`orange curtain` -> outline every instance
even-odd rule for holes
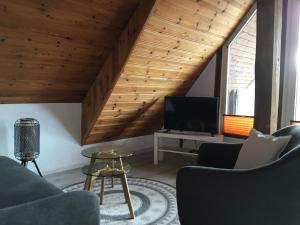
[[[290,121],[290,125],[300,125],[300,121],[296,121],[292,120]]]
[[[254,117],[248,116],[242,116],[228,115],[224,115],[223,118],[223,134],[229,136],[244,137],[248,137],[250,132],[253,127],[254,123]]]

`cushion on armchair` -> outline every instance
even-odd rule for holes
[[[279,158],[279,156],[291,138],[291,136],[285,136],[275,137],[271,135],[265,135],[258,131],[252,128],[249,138],[245,142],[242,147],[237,159],[234,169],[250,169],[265,165]]]

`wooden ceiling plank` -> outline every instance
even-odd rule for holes
[[[191,84],[193,80],[177,79],[171,79],[173,78],[167,79],[157,79],[141,77],[136,77],[122,76],[119,80],[118,84],[122,85],[123,86],[147,86],[158,86],[156,85],[176,86],[181,85],[185,83]]]
[[[126,3],[122,1],[114,2],[110,8],[106,7],[105,1],[101,1],[85,2],[74,0],[75,1],[63,0],[65,1],[57,0],[53,0],[48,2],[32,1],[18,1],[12,0],[5,3],[7,10],[12,13],[15,11],[21,13],[25,16],[32,13],[33,16],[41,14],[45,16],[41,17],[45,20],[53,20],[57,21],[61,24],[72,23],[77,22],[75,25],[77,24],[83,27],[87,25],[86,21],[90,22],[87,24],[99,25],[96,27],[88,27],[97,29],[103,25],[120,29],[122,29],[128,20],[127,15],[131,13],[134,8],[137,4],[137,0],[131,4],[127,0]],[[101,4],[94,4],[99,3]]]
[[[205,1],[185,0],[174,0],[174,5],[175,3],[177,7],[181,7],[187,9],[185,10],[190,10],[190,13],[195,14],[203,14],[209,17],[211,17],[219,22],[222,22],[222,18],[225,26],[227,26],[231,24],[235,24],[236,22],[237,17],[226,10],[224,11],[225,8],[221,8],[217,7],[210,3],[214,0]],[[249,3],[248,0],[247,3]]]
[[[181,62],[182,63],[171,61],[166,59],[162,59],[154,56],[150,57],[139,55],[132,53],[132,54],[129,60],[128,59],[128,64],[135,65],[135,64],[140,65],[148,65],[149,67],[153,66],[157,66],[159,67],[163,66],[172,68],[176,68],[176,70],[182,70],[183,68],[187,70],[192,70],[198,67],[198,65],[194,65]],[[202,62],[206,60],[204,60],[199,61]]]
[[[196,56],[188,54],[177,53],[176,51],[170,50],[162,50],[156,47],[150,47],[142,45],[138,45],[140,46],[134,50],[132,54],[135,56],[146,57],[150,59],[157,59],[166,60],[166,61],[179,63],[188,64],[196,66],[202,61],[207,60],[209,59],[204,55],[205,54]]]
[[[155,11],[155,15],[159,18],[164,19],[171,22],[188,28],[195,31],[223,37],[228,35],[228,28],[227,30],[228,24],[225,27],[224,24],[218,22],[218,21],[214,20],[215,16],[213,15],[208,16],[203,13],[191,13],[187,10],[179,5],[174,4],[174,1],[165,1],[161,3],[161,4],[158,10]],[[232,28],[234,25],[234,23],[231,23]],[[175,11],[178,13],[174,14],[174,12]]]
[[[131,73],[127,71],[122,73],[122,79],[137,79],[137,81],[141,80],[141,79],[145,80],[149,80],[154,82],[171,81],[177,82],[184,81],[190,81],[189,77],[184,74],[183,73],[181,77],[180,75],[182,74],[172,73],[173,72],[166,74],[162,75],[156,74],[158,75],[152,74],[150,75],[146,74],[142,74],[142,72],[138,73]]]
[[[180,38],[175,36],[171,36],[167,34],[157,31],[150,30],[146,29],[141,36],[141,43],[146,44],[148,44],[152,46],[157,46],[163,48],[173,49],[178,50],[184,52],[190,52],[194,54],[198,54],[204,52],[210,52],[215,49],[215,46],[208,45],[202,42],[202,43],[198,42],[194,42],[190,40]]]
[[[97,120],[97,122],[93,128],[100,126],[101,124],[112,123],[128,123],[128,117],[124,118],[120,118],[114,117],[113,119],[111,118],[105,118]],[[140,118],[138,118],[134,121],[142,121],[146,120],[151,119],[153,114],[150,114],[146,115],[142,115],[142,117]]]
[[[83,51],[86,49],[93,48],[99,50],[107,48],[111,49],[119,32],[118,30],[114,30],[108,31],[104,29],[98,31],[92,30],[82,29],[78,26],[73,25],[71,29],[66,30],[69,26],[64,27],[58,26],[47,26],[48,23],[52,24],[52,21],[42,24],[38,25],[37,22],[24,21],[25,24],[31,23],[30,28],[23,27],[15,26],[8,27],[7,25],[2,23],[0,19],[1,35],[6,39],[6,43],[12,45],[17,43],[23,46],[28,44],[33,45],[33,44],[51,46],[56,47],[56,49],[63,48],[73,49],[75,48]],[[6,18],[1,20],[8,23]],[[104,42],[97,42],[100,38]],[[38,28],[40,25],[43,29]],[[25,34],[27,35],[20,35],[20,33]],[[15,15],[11,20],[16,17]]]
[[[224,37],[222,37],[215,35],[199,31],[196,31],[178,24],[167,21],[164,19],[153,16],[149,22],[146,26],[146,29],[167,35],[167,36],[179,38],[185,40],[192,41],[190,42],[200,43],[207,46],[214,47],[216,43],[221,43],[224,41]]]
[[[35,96],[34,95],[24,96],[26,95],[18,96],[6,96],[8,95],[2,96],[0,94],[0,104],[11,104],[16,103],[14,104],[21,103],[74,103],[79,102],[82,100],[84,93],[77,95],[71,94],[73,95],[68,95],[64,94],[60,95],[51,95],[43,96],[43,98],[41,98],[39,94]]]
[[[202,59],[206,57],[208,53],[207,52],[205,49],[204,51],[202,47],[201,50],[196,53],[189,51],[183,50],[177,49],[179,48],[174,48],[174,44],[173,46],[167,44],[163,46],[161,45],[157,45],[157,43],[153,42],[151,43],[140,40],[136,47],[135,51],[145,51],[145,50],[150,49],[155,50],[163,54],[174,56],[184,57],[188,58],[190,57],[194,59]],[[144,50],[141,49],[146,49]]]

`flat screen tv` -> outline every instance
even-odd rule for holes
[[[208,97],[175,97],[168,96],[165,97],[164,112],[164,128],[168,130],[190,131],[205,132],[209,133],[214,134],[218,133],[218,125],[219,103],[218,98]]]

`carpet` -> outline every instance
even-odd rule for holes
[[[120,180],[121,179],[115,179],[115,184],[114,188],[111,188],[110,179],[106,179],[104,198],[103,205],[100,206],[100,224],[109,225],[155,225],[178,225],[180,224],[178,219],[176,197],[176,189],[172,186],[161,182],[148,179],[138,178],[128,178],[128,183],[135,215],[135,219],[130,219],[127,203],[126,204]],[[83,190],[84,183],[78,183],[67,187],[63,190],[67,192]],[[93,192],[100,194],[100,184],[99,180],[96,180],[93,190]]]

